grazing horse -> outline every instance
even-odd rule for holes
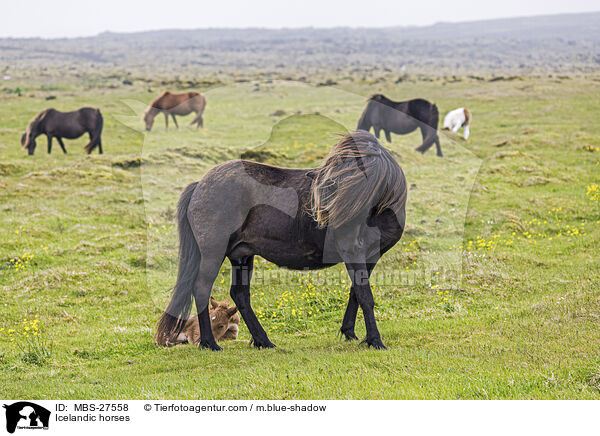
[[[387,141],[391,143],[391,133],[407,134],[420,127],[423,143],[415,149],[422,153],[426,152],[435,142],[438,156],[443,157],[437,131],[439,115],[437,106],[423,99],[416,99],[400,102],[393,101],[381,94],[375,94],[370,97],[366,107],[358,122],[357,129],[369,131],[372,126],[378,139],[381,130],[384,130]]]
[[[52,143],[52,139],[56,138],[64,153],[67,153],[62,138],[73,139],[77,138],[87,132],[89,136],[90,141],[84,148],[89,155],[97,146],[100,154],[103,154],[101,140],[101,136],[103,125],[103,118],[99,109],[87,107],[85,107],[72,112],[61,112],[52,108],[42,111],[28,126],[25,133],[21,136],[21,144],[23,148],[28,150],[28,155],[33,155],[36,147],[36,138],[43,133],[47,136],[47,149],[49,154],[51,153]]]
[[[403,172],[388,150],[369,132],[357,131],[342,137],[333,148],[322,166],[312,169],[290,169],[242,160],[230,161],[214,167],[202,179],[187,186],[178,202],[179,264],[176,283],[169,303],[158,324],[156,336],[158,344],[181,331],[185,324],[194,299],[201,333],[199,345],[214,350],[220,350],[213,336],[207,305],[213,284],[226,256],[233,266],[230,294],[251,333],[254,347],[274,348],[250,305],[250,282],[256,254],[280,266],[297,270],[318,270],[344,261],[352,283],[348,302],[340,331],[348,340],[357,339],[354,330],[358,306],[363,310],[366,327],[366,343],[375,348],[384,348],[374,315],[374,301],[369,282],[371,272],[382,255],[400,239],[405,225],[406,181]]]
[[[190,92],[179,94],[174,94],[168,91],[164,91],[154,100],[151,103],[146,110],[143,117],[147,131],[151,131],[156,115],[162,112],[165,117],[166,130],[168,127],[168,117],[171,116],[177,128],[178,126],[175,115],[179,115],[184,116],[194,112],[197,116],[191,121],[190,125],[196,124],[198,128],[203,126],[202,114],[206,106],[206,99],[204,95],[196,92]]]
[[[470,111],[466,108],[460,108],[451,111],[445,116],[443,124],[443,129],[452,131],[456,133],[462,127],[464,127],[464,139],[468,140],[470,133],[470,127],[472,116]]]

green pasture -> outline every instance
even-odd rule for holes
[[[11,81],[0,94],[0,396],[4,398],[48,399],[537,399],[600,399],[600,144],[600,79],[592,77],[531,77],[493,81],[464,78],[450,82],[438,79],[396,83],[392,80],[373,83],[340,79],[335,87],[291,81],[257,80],[198,90],[206,94],[205,129],[187,127],[193,117],[179,118],[180,129],[165,130],[162,115],[157,118],[153,131],[145,135],[140,113],[162,87],[134,80],[131,87],[110,79],[44,83]],[[254,308],[277,348],[256,351],[242,322],[239,341],[222,343],[225,352],[217,353],[186,346],[165,349],[153,345],[154,329],[175,280],[177,253],[175,209],[180,190],[216,164],[241,157],[289,167],[317,167],[339,135],[355,127],[368,95],[380,91],[398,100],[420,97],[436,102],[441,114],[464,105],[474,114],[470,142],[454,134],[440,134],[445,158],[437,158],[433,149],[422,156],[413,150],[422,141],[418,132],[384,142],[403,168],[409,184],[406,233],[399,244],[382,258],[373,281],[377,320],[387,351],[372,351],[359,343],[342,341],[338,334],[347,298],[348,281],[341,265],[318,272],[286,272],[258,257],[252,296]],[[20,135],[36,113],[49,106],[65,111],[88,105],[100,108],[104,116],[103,155],[82,153],[87,137],[65,142],[69,154],[63,155],[56,143],[48,156],[45,137],[39,137],[34,157],[20,149]],[[228,298],[229,266],[226,261],[212,291],[218,299]],[[359,313],[356,335],[364,337],[364,324]]]

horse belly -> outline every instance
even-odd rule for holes
[[[170,109],[166,110],[171,114],[182,116],[188,115],[191,111],[192,111],[190,107],[189,102],[185,102],[185,103],[180,104],[170,108]]]
[[[389,123],[386,129],[394,133],[401,134],[406,134],[412,132],[419,126],[416,120],[408,115],[400,112],[397,112],[389,121]]]
[[[314,229],[298,230],[305,227],[298,224],[299,217],[291,217],[278,209],[267,205],[263,205],[254,208],[249,215],[243,227],[230,243],[230,257],[238,258],[256,254],[281,267],[298,270],[323,268],[327,266],[323,264],[323,251],[324,231]]]
[[[58,126],[50,132],[52,136],[55,136],[68,139],[74,139],[78,138],[86,132],[85,128],[79,125],[63,125]]]

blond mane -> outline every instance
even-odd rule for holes
[[[359,216],[368,214],[374,209],[375,214],[380,214],[387,209],[392,209],[394,213],[398,213],[404,204],[406,196],[406,183],[401,169],[388,150],[384,148],[374,136],[365,131],[359,130],[344,136],[333,148],[322,166],[314,170],[314,180],[311,187],[310,213],[321,228],[329,226],[336,228],[351,221]]]

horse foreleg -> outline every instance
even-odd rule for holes
[[[165,127],[167,131],[168,129],[168,113],[164,112],[163,115],[164,113],[165,121]]]
[[[56,138],[64,154],[68,153],[67,152],[61,137],[59,137],[57,136]]]
[[[355,325],[357,313],[359,305],[356,294],[354,286],[351,286],[349,298],[345,313],[344,315],[340,332],[345,336],[346,340],[356,340],[358,339],[355,333]],[[371,272],[375,265],[370,263],[367,267],[367,271],[370,277]]]
[[[177,129],[178,129],[178,124],[176,119],[175,114],[172,113],[171,115],[174,123]]]
[[[377,139],[381,138],[380,137],[380,133],[381,129],[380,127],[375,127],[374,125],[373,129],[374,127],[374,132]]]
[[[391,138],[391,134],[389,130],[385,130],[384,128],[384,131],[386,138],[389,144],[390,143],[392,142]]]
[[[364,341],[369,345],[377,349],[385,349],[379,332],[376,324],[374,312],[374,301],[369,282],[369,272],[366,264],[362,263],[347,263],[346,267],[352,281],[358,303],[363,311],[367,336]]]
[[[358,338],[355,333],[355,325],[358,308],[359,306],[354,287],[352,286],[350,290],[350,293],[348,302],[340,330],[341,334],[345,336],[346,340],[357,340]]]
[[[274,348],[275,346],[269,339],[266,333],[255,314],[251,306],[250,299],[250,283],[253,267],[253,256],[248,257],[240,260],[235,259],[231,259],[232,271],[232,278],[231,282],[230,295],[241,314],[252,336],[254,346],[257,348]]]
[[[47,135],[47,140],[48,140],[47,144],[47,148],[48,154],[51,154],[52,143],[52,139],[53,137],[51,135]]]

